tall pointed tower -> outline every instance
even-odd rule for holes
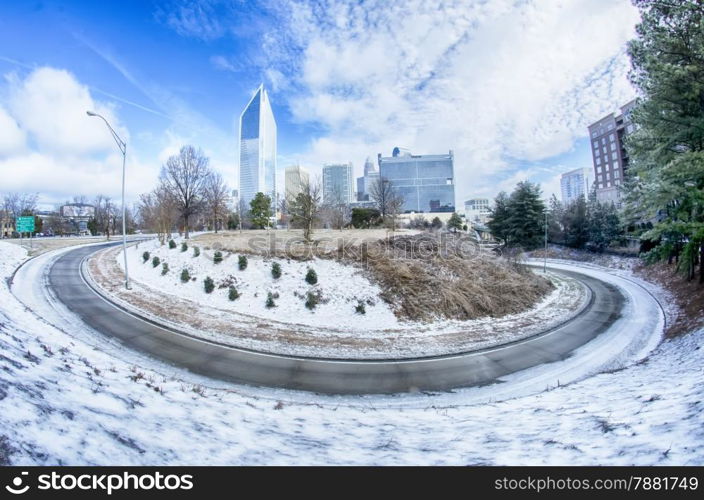
[[[277,128],[267,91],[261,83],[240,116],[240,152],[239,175],[239,189],[240,199],[247,207],[258,191],[270,196],[273,206],[276,202],[276,168],[277,146]]]

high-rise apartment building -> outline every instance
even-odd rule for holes
[[[620,108],[620,113],[608,115],[588,127],[591,143],[595,181],[596,194],[599,201],[619,203],[619,188],[622,184],[628,168],[628,158],[623,139],[633,130],[633,125],[630,121],[630,113],[636,101],[631,101]]]
[[[404,199],[402,212],[455,212],[454,173],[454,156],[451,149],[448,154],[434,155],[414,155],[395,147],[391,157],[383,157],[379,153],[378,158],[379,170],[381,178],[391,182],[392,189]]]
[[[568,205],[581,197],[585,197],[586,191],[586,177],[584,169],[575,169],[575,170],[562,174],[560,179],[561,189],[561,197],[563,205]]]
[[[326,202],[337,203],[339,202],[347,204],[355,201],[354,192],[354,184],[352,163],[347,163],[343,164],[328,164],[323,167],[323,200]]]
[[[258,88],[240,116],[240,153],[239,176],[239,193],[242,201],[247,207],[258,191],[271,197],[272,204],[276,202],[276,167],[277,145],[277,128],[267,91],[262,84]]]
[[[305,168],[298,166],[292,166],[285,169],[285,196],[287,201],[295,200],[296,196],[300,193],[303,185],[309,182],[309,173]]]

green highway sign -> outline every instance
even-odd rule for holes
[[[16,218],[16,231],[20,233],[29,232],[35,232],[35,221],[34,216],[24,216]]]

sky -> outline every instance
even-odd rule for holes
[[[628,80],[627,41],[633,37],[639,14],[628,0],[352,0],[108,1],[21,1],[0,0],[0,191],[38,192],[45,209],[81,194],[92,200],[97,193],[120,197],[122,156],[102,120],[86,116],[85,110],[100,112],[127,143],[127,200],[132,203],[156,184],[162,163],[187,143],[201,148],[232,189],[237,189],[238,117],[261,81],[268,89],[278,129],[278,185],[282,188],[285,167],[299,163],[318,175],[324,163],[352,161],[357,177],[367,157],[389,156],[395,145],[419,154],[455,153],[456,206],[473,197],[493,197],[501,190],[510,191],[521,179],[540,183],[545,197],[559,193],[559,175],[575,168],[592,168],[587,126],[636,96]]]

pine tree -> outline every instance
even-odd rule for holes
[[[447,223],[447,228],[452,231],[456,233],[458,230],[462,230],[463,222],[460,216],[455,211],[450,218]]]
[[[637,37],[629,43],[632,70],[629,75],[632,83],[639,89],[642,96],[632,113],[632,121],[637,129],[627,140],[632,180],[626,184],[626,203],[631,225],[636,222],[640,227],[652,222],[654,227],[640,237],[655,246],[646,257],[654,260],[680,256],[678,267],[690,280],[694,277],[696,265],[699,260],[700,282],[704,283],[704,32],[701,27],[704,20],[704,6],[700,1],[654,2],[646,0],[634,0],[641,13],[641,21],[637,26]]]
[[[263,228],[269,227],[272,214],[271,203],[271,198],[265,195],[261,192],[257,192],[254,198],[250,202],[250,216],[252,224],[256,227]]]

